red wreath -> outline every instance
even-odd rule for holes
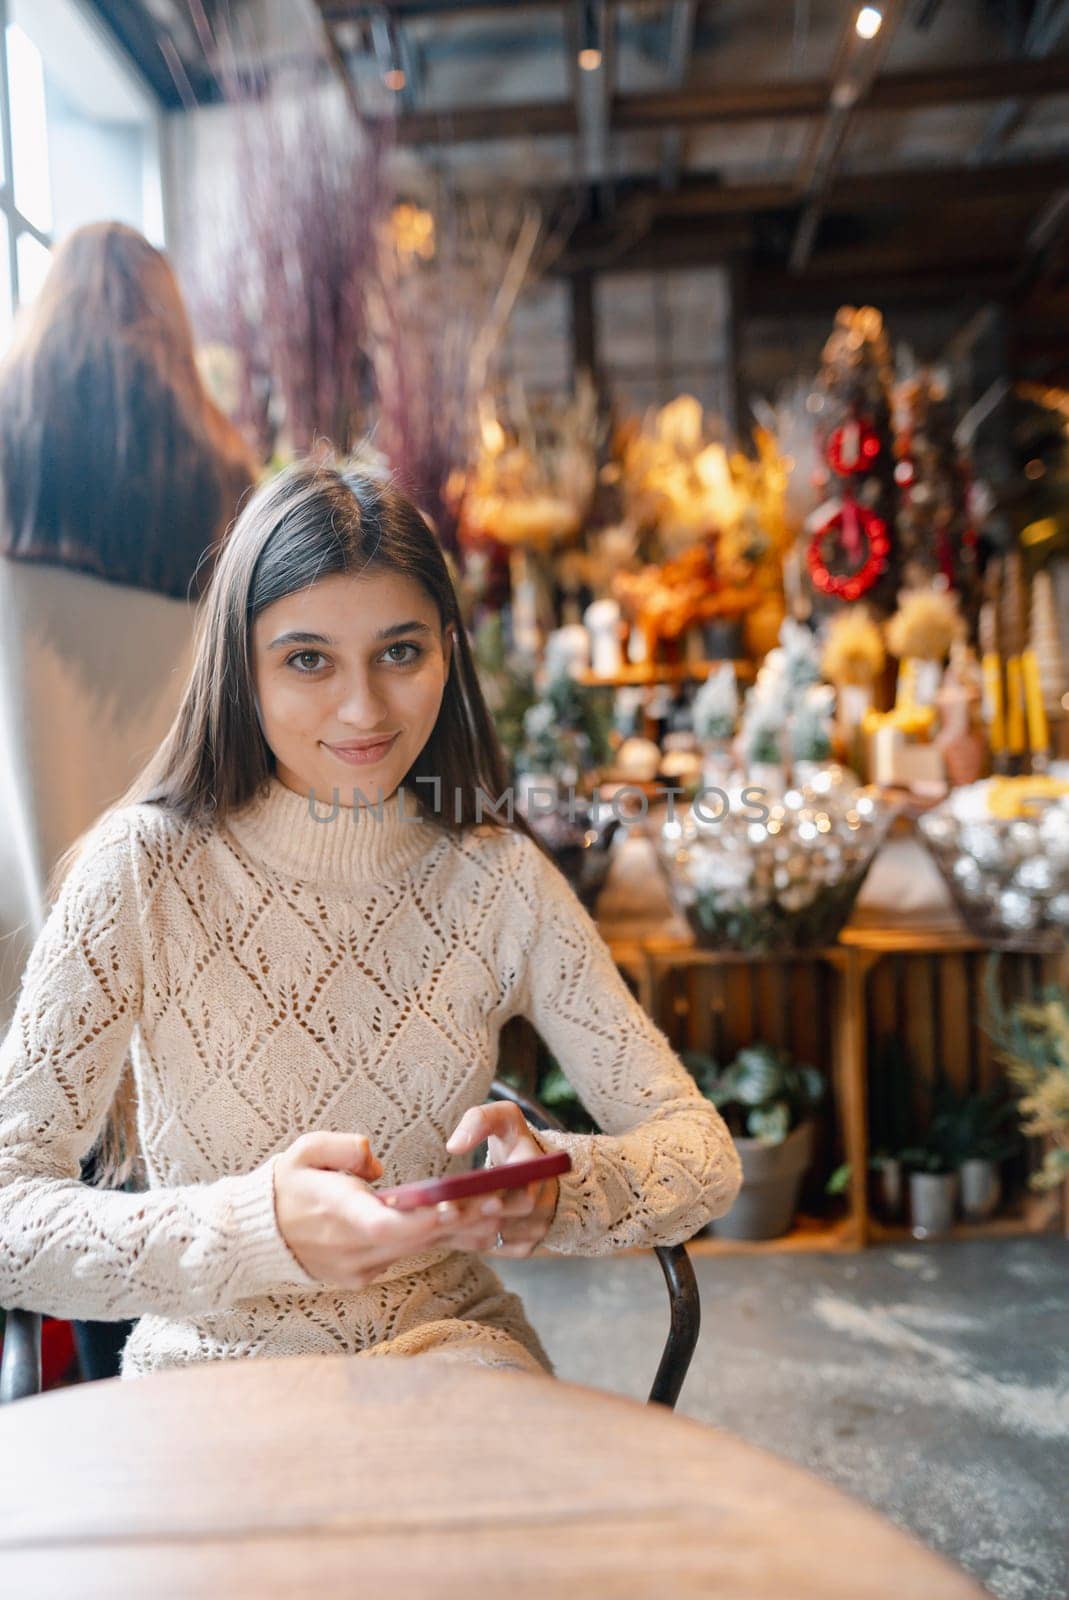
[[[845,423],[833,432],[828,442],[826,452],[828,463],[839,476],[850,476],[868,471],[880,453],[881,445],[879,437],[870,422],[854,419]]]
[[[887,566],[890,549],[887,524],[869,509],[848,500],[811,537],[807,551],[807,563],[813,584],[820,592],[851,601],[855,600],[872,588]],[[863,561],[846,573],[832,573],[824,558],[823,549],[826,539],[838,536],[842,547],[848,556],[861,553],[862,543],[867,547]]]

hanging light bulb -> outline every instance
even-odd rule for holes
[[[864,40],[870,40],[876,36],[882,26],[883,18],[882,12],[878,7],[870,5],[861,6],[855,25],[857,34]]]
[[[578,63],[581,70],[591,72],[599,70],[603,60],[603,9],[601,0],[581,0]]]

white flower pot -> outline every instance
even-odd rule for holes
[[[981,1221],[991,1216],[997,1208],[1001,1195],[1001,1184],[999,1171],[995,1161],[973,1158],[960,1163],[959,1172],[962,1213],[968,1220]]]
[[[915,1238],[922,1239],[939,1237],[950,1232],[953,1226],[957,1193],[957,1175],[915,1172],[910,1175],[911,1230]]]

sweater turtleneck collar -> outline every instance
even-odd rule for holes
[[[271,773],[266,788],[226,821],[229,831],[251,855],[300,880],[331,884],[394,880],[442,837],[441,830],[420,816],[415,798],[403,787],[381,802],[355,807],[344,802],[352,799],[351,791],[339,786],[336,803],[309,800],[310,791],[294,792]]]

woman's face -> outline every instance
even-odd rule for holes
[[[288,787],[325,803],[351,804],[355,787],[370,805],[394,792],[422,749],[435,726],[450,666],[453,627],[442,629],[435,603],[414,579],[391,571],[331,575],[268,606],[254,621],[252,633],[253,673],[264,735],[276,758],[278,778]]]

